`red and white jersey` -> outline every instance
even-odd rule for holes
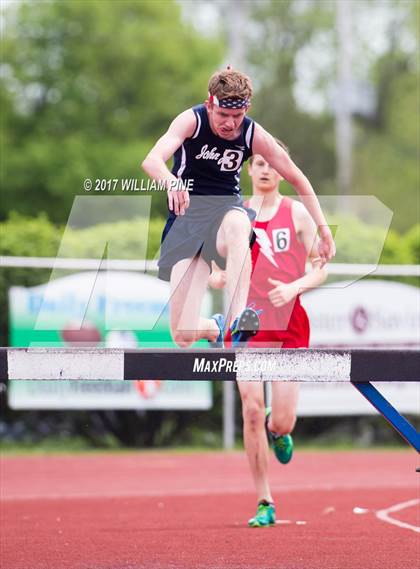
[[[256,240],[252,248],[252,260],[253,266],[248,304],[254,304],[257,309],[261,309],[260,320],[260,329],[257,335],[248,341],[248,347],[291,348],[309,347],[310,328],[308,317],[300,302],[299,295],[292,301],[281,307],[274,307],[268,298],[268,292],[275,287],[268,282],[268,277],[285,283],[289,283],[303,276],[305,272],[307,253],[303,244],[298,240],[292,216],[293,199],[283,197],[276,213],[271,220],[264,222],[255,221],[253,225]]]
[[[274,287],[268,283],[268,278],[276,279],[285,283],[289,283],[305,275],[305,266],[308,255],[303,244],[298,239],[292,216],[293,199],[283,196],[276,214],[268,221],[255,221],[252,226],[256,235],[256,240],[252,248],[252,273],[249,298],[254,299],[267,299],[267,293]],[[249,202],[244,203],[249,208]]]

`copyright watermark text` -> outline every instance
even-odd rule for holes
[[[169,181],[163,180],[146,180],[134,178],[110,178],[94,179],[86,178],[83,183],[83,187],[86,192],[94,191],[97,192],[113,192],[117,191],[128,192],[138,192],[165,191],[169,190],[174,191],[192,191],[194,180],[190,179],[183,180],[179,179]]]

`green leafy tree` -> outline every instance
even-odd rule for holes
[[[357,185],[354,193],[370,193],[376,195],[394,212],[393,227],[402,232],[406,231],[419,220],[419,196],[420,178],[418,162],[420,153],[420,130],[419,121],[414,118],[418,115],[419,85],[415,67],[406,54],[398,53],[389,53],[378,62],[377,69],[380,84],[387,84],[378,93],[379,98],[378,113],[373,121],[359,126],[358,139],[355,155],[355,169],[357,173]]]
[[[418,25],[420,16],[420,4],[416,2],[406,2],[399,0],[394,0],[389,5],[391,16],[388,26],[388,49],[382,56],[374,61],[371,71],[372,80],[377,90],[377,107],[375,115],[369,120],[358,120],[358,142],[355,149],[355,162],[354,167],[357,174],[357,191],[361,193],[372,193],[381,199],[394,213],[393,228],[403,233],[419,221],[420,205],[419,197],[420,173],[418,164],[420,153],[420,124],[417,119],[420,90],[418,78],[420,29]]]
[[[404,237],[405,237],[405,242],[407,247],[410,252],[412,260],[411,262],[416,264],[420,264],[420,223],[418,223],[409,230]]]
[[[170,122],[179,112],[205,99],[208,76],[217,68],[222,48],[218,41],[202,38],[182,20],[179,5],[173,0],[112,2],[99,0],[65,2],[54,0],[50,2],[22,2],[4,8],[5,23],[2,40],[3,68],[1,87],[3,160],[1,182],[2,201],[0,211],[2,217],[12,210],[31,215],[44,211],[55,221],[66,221],[74,195],[83,194],[83,179],[141,177],[140,163],[154,140],[161,135]],[[164,197],[156,196],[157,206],[164,207]]]
[[[375,195],[394,212],[393,229],[405,233],[419,218],[419,177],[420,125],[417,119],[419,95],[418,68],[418,51],[420,3],[395,0],[385,3],[367,1],[353,3],[353,67],[354,77],[371,83],[376,92],[377,106],[374,116],[367,118],[355,114],[354,131],[353,194]],[[315,86],[326,102],[329,98],[328,94],[336,79],[336,51],[335,10],[338,3],[318,2],[300,2],[295,0],[271,1],[254,3],[252,14],[252,31],[249,35],[249,58],[252,64],[257,91],[251,112],[256,119],[271,132],[286,142],[295,161],[308,176],[319,194],[337,193],[334,121],[331,105],[327,103],[325,112],[313,115],[298,107],[294,91],[300,55],[306,50],[312,50],[311,55],[316,70],[317,82]],[[386,36],[387,50],[380,55],[371,44],[371,38],[366,35],[366,28],[357,24],[377,15],[386,17],[388,28]],[[321,63],[326,54],[331,63],[328,67]],[[249,189],[249,180],[243,176],[244,188]],[[377,25],[371,33],[379,33]]]
[[[309,3],[303,6],[293,0],[273,1],[255,3],[252,12],[254,31],[250,38],[248,55],[255,80],[256,90],[251,115],[271,133],[282,140],[289,146],[292,157],[308,176],[316,189],[322,193],[335,177],[334,136],[333,117],[327,114],[311,115],[298,108],[293,90],[296,80],[296,59],[299,53],[318,34],[333,27],[333,12],[322,3]],[[249,180],[244,181],[244,186],[249,188]]]

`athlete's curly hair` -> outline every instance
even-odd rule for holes
[[[230,65],[224,70],[213,74],[209,81],[208,88],[210,95],[215,95],[219,100],[228,97],[237,97],[245,99],[251,98],[253,93],[252,83],[249,77],[243,73],[232,69]]]

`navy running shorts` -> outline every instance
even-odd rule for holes
[[[162,236],[160,257],[158,263],[158,278],[169,282],[171,274],[172,267],[181,260],[195,257],[199,254],[211,268],[211,261],[214,260],[221,269],[226,269],[226,259],[217,252],[216,244],[217,234],[224,217],[228,211],[236,209],[245,212],[251,222],[256,218],[256,211],[243,206],[242,200],[239,195],[231,195],[227,196],[191,196],[190,205],[184,216],[178,216],[170,211]],[[255,234],[251,229],[250,238],[250,249],[255,240]]]

